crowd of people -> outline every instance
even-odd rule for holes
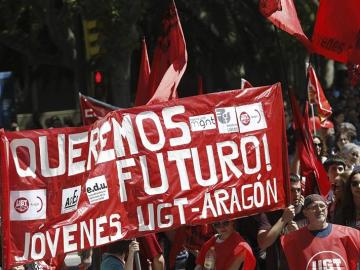
[[[315,130],[312,130],[314,148],[327,173],[331,186],[331,190],[327,198],[320,196],[315,188],[310,195],[304,196],[304,182],[298,160],[293,134],[288,134],[289,158],[292,164],[290,179],[290,205],[281,210],[233,220],[227,220],[199,226],[185,226],[176,230],[153,234],[133,240],[123,240],[112,243],[104,247],[78,253],[79,263],[75,266],[68,263],[66,258],[57,258],[50,262],[37,262],[27,265],[14,267],[11,269],[50,269],[47,265],[57,265],[57,269],[75,269],[126,270],[139,268],[156,270],[169,269],[223,270],[250,269],[266,270],[307,269],[317,270],[334,269],[343,269],[360,270],[360,116],[357,107],[360,103],[359,89],[339,85],[326,92],[334,112],[327,123],[314,122]],[[58,118],[47,122],[48,127],[58,127],[62,126]],[[287,118],[288,124],[291,127],[291,119]]]

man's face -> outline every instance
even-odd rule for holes
[[[328,170],[327,174],[328,172],[329,179],[331,184],[334,184],[335,180],[335,179],[339,174],[343,173],[345,169],[343,164],[333,164],[329,166]]]
[[[327,205],[322,201],[315,201],[312,203],[303,210],[304,214],[306,218],[307,218],[310,225],[318,225],[325,224],[326,222],[328,212],[327,207]]]
[[[300,181],[296,181],[298,182],[290,182],[291,200],[291,202],[294,206],[298,206],[300,202],[301,198],[301,185]]]

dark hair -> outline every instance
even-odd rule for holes
[[[351,181],[353,177],[357,174],[360,174],[360,166],[355,166],[348,179],[345,186],[344,200],[343,209],[343,225],[347,224],[347,223],[352,221],[355,220],[356,216],[355,205],[353,195],[351,191]]]
[[[290,174],[290,182],[292,183],[296,183],[301,181],[300,177],[298,175],[294,174]]]
[[[129,245],[131,242],[131,240],[122,240],[118,241],[111,243],[107,245],[107,252],[111,253],[122,254],[126,254],[128,253]]]
[[[343,165],[345,169],[346,165],[346,164],[344,160],[338,156],[336,155],[332,155],[334,156],[331,156],[325,161],[323,165],[324,165],[325,170],[328,171],[330,166],[334,164]]]
[[[327,152],[327,147],[323,140],[320,136],[316,135],[313,135],[313,141],[315,138],[319,140],[321,145],[321,149],[320,153],[319,158],[322,156],[326,156]]]

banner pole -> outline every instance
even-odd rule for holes
[[[134,258],[135,262],[136,270],[141,270],[141,265],[140,260],[139,253],[137,250],[134,254]],[[137,241],[135,237],[133,240],[133,241]]]
[[[10,226],[10,205],[9,201],[10,201],[9,195],[10,193],[9,189],[8,155],[9,147],[7,138],[6,138],[4,129],[0,129],[0,149],[1,163],[0,161],[1,169],[1,203],[0,207],[1,211],[1,231],[2,251],[1,249],[2,255],[2,264],[3,269],[10,269],[10,260],[9,256],[10,240],[9,232]]]
[[[315,120],[314,109],[314,104],[312,103],[310,103],[311,109],[312,118],[313,130],[313,135],[317,136],[315,135],[317,135],[316,130]]]

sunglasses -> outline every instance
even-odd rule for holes
[[[352,181],[351,184],[352,187],[359,187],[360,185],[360,181]]]
[[[222,227],[227,227],[230,223],[230,221],[223,221],[221,222],[217,222],[213,223],[213,225],[215,228]]]

